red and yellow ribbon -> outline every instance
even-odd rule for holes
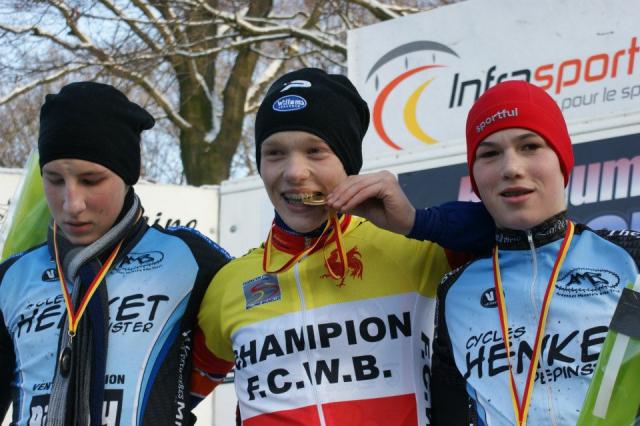
[[[83,315],[90,300],[108,272],[122,245],[123,239],[118,243],[98,272],[90,284],[79,305],[77,310],[74,309],[70,294],[65,281],[63,270],[61,266],[57,241],[57,226],[54,221],[53,228],[53,238],[55,259],[67,312],[68,316],[69,329],[68,331],[70,336],[75,336],[80,320]]]
[[[507,355],[510,384],[510,388],[515,419],[518,426],[526,426],[528,413],[535,380],[535,374],[541,351],[541,345],[543,338],[547,317],[559,272],[564,261],[574,234],[574,225],[571,221],[567,221],[567,228],[545,291],[542,307],[536,333],[532,359],[528,369],[523,396],[520,400],[514,377],[510,354],[510,347],[508,331],[508,318],[500,272],[498,250],[497,244],[493,251],[493,261],[494,281],[496,296],[499,312],[502,335]]]
[[[323,242],[330,241],[335,232],[335,237],[338,255],[342,270],[337,272],[333,270],[326,258],[326,254],[323,246],[323,254],[326,266],[331,277],[337,280],[341,280],[345,275],[347,270],[347,266],[346,262],[347,258],[343,240],[343,235],[338,216],[335,211],[330,211],[328,220],[321,234],[311,246],[292,256],[283,266],[273,269],[269,269],[271,262],[272,241],[274,222],[270,231],[267,239],[265,243],[262,266],[265,273],[278,273],[287,271],[298,261],[303,257],[313,251]]]

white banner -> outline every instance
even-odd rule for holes
[[[196,229],[211,239],[218,242],[219,236],[218,224],[219,216],[219,186],[207,186],[197,187],[182,185],[157,184],[144,181],[140,181],[135,186],[135,190],[138,195],[145,210],[144,215],[150,225],[173,226],[184,226]],[[24,173],[22,169],[8,169],[0,168],[0,229],[4,224],[13,198]],[[3,238],[0,245],[2,246]]]
[[[493,0],[471,0],[351,31],[348,42],[350,77],[371,107],[371,126],[363,144],[366,159],[407,151],[427,150],[463,141],[466,115],[473,101],[488,88],[505,79],[525,79],[544,88],[558,102],[569,123],[640,112],[640,27],[638,23],[638,0],[527,0],[515,1]]]

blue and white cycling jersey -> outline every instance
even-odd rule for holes
[[[126,425],[188,424],[190,403],[188,389],[190,372],[191,327],[202,295],[215,271],[228,260],[228,255],[186,228],[168,231],[144,225],[143,236],[114,265],[107,276],[109,316],[107,329],[108,344],[102,424],[111,426]],[[58,343],[66,312],[55,262],[47,246],[42,245],[7,261],[0,270],[0,350],[0,370],[3,374],[0,389],[11,388],[10,395],[0,394],[0,407],[13,401],[13,425],[45,425],[53,378],[57,360]]]
[[[577,224],[575,235],[558,276],[548,315],[528,416],[528,423],[537,425],[548,424],[563,425],[576,424],[612,316],[623,288],[629,283],[635,282],[640,254],[640,233],[629,231],[596,232]],[[439,424],[511,425],[515,422],[510,387],[506,353],[495,295],[492,260],[489,256],[481,258],[450,274],[439,289],[436,338],[434,344],[432,391],[434,403],[434,420]],[[521,399],[531,358],[545,290],[566,229],[566,217],[560,215],[529,231],[500,231],[497,236],[500,267],[509,322],[510,356],[516,385]]]

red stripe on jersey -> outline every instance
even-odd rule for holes
[[[323,404],[323,409],[326,426],[362,425],[373,426],[385,426],[389,425],[400,426],[417,426],[417,408],[414,394],[407,394],[398,396],[359,400],[345,401]],[[277,426],[285,424],[290,425],[303,425],[312,426],[320,424],[316,406],[307,406],[302,408],[261,415],[244,420],[243,425],[248,426]]]
[[[193,352],[193,365],[191,375],[191,389],[193,393],[201,396],[205,396],[211,392],[222,380],[235,364],[219,358],[210,352],[206,345],[203,333],[200,328],[196,328],[194,335]],[[201,372],[207,375],[200,374]]]
[[[320,424],[316,405],[289,410],[286,410],[255,416],[242,421],[243,426],[280,426],[284,425],[291,426],[314,426]]]

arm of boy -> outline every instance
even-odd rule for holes
[[[464,202],[454,201],[426,209],[416,209],[408,199],[395,176],[387,170],[373,173],[350,176],[333,189],[327,198],[327,206],[337,211],[348,212],[367,219],[378,227],[419,240],[430,240],[448,249],[459,251],[478,252],[483,251],[490,247],[494,240],[495,226],[494,221],[482,203]]]

